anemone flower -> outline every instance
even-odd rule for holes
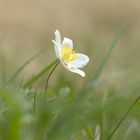
[[[85,77],[85,72],[80,69],[84,67],[85,67],[89,61],[89,57],[87,55],[79,53],[76,53],[74,49],[73,48],[73,41],[70,39],[65,37],[62,42],[61,40],[61,36],[58,30],[56,30],[55,33],[55,40],[52,40],[54,44],[55,50],[56,55],[57,57],[65,68],[70,71],[74,73],[76,73],[82,76],[83,77]]]

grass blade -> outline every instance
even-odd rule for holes
[[[124,23],[123,23],[120,28],[116,36],[112,42],[107,52],[106,53],[106,54],[100,64],[97,68],[97,69],[93,78],[93,80],[94,80],[98,79],[101,73],[107,62],[108,61],[111,54],[116,45],[120,38],[124,30],[124,28],[126,24]]]
[[[58,59],[54,61],[52,63],[46,67],[40,72],[35,76],[28,80],[23,86],[23,88],[27,88],[31,86],[32,86],[32,84],[40,78],[50,70],[53,66],[57,64],[59,60]]]
[[[46,50],[46,48],[42,50],[33,56],[29,59],[23,64],[18,68],[18,69],[11,77],[7,82],[6,84],[8,84],[16,79],[20,72],[31,62],[41,54]]]
[[[108,139],[109,140],[110,140],[119,127],[123,122],[128,115],[129,113],[135,105],[140,99],[140,96],[138,96],[132,104],[125,113],[124,115],[114,129],[110,135]]]

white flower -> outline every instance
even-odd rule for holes
[[[89,60],[88,56],[84,55],[85,54],[76,53],[73,48],[73,42],[72,40],[68,38],[64,38],[62,42],[61,39],[61,37],[59,32],[57,29],[55,32],[55,40],[53,40],[53,42],[55,46],[55,52],[57,57],[66,69],[70,71],[78,74],[82,76],[83,77],[85,77],[85,73],[81,70],[78,68],[83,68],[89,61]]]

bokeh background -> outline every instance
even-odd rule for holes
[[[49,0],[11,0],[13,1],[5,0],[0,0],[0,38],[1,42],[0,49],[0,66],[1,72],[0,76],[3,81],[8,79],[12,73],[27,60],[35,54],[42,49],[47,48],[45,52],[33,61],[22,73],[19,79],[19,81],[25,80],[36,73],[50,63],[56,58],[54,53],[53,44],[51,40],[54,39],[54,30],[59,29],[63,37],[65,36],[73,39],[74,43],[75,50],[82,53],[89,55],[90,59],[90,63],[85,69],[87,75],[85,80],[81,80],[82,78],[75,74],[75,76],[60,66],[55,73],[51,81],[54,88],[54,83],[59,83],[59,86],[69,85],[70,86],[74,86],[76,82],[76,86],[80,88],[83,83],[91,77],[95,71],[104,54],[118,31],[119,27],[125,22],[126,24],[125,29],[122,36],[112,54],[110,59],[103,72],[102,75],[105,75],[114,72],[120,71],[124,71],[129,74],[129,78],[125,77],[124,82],[129,80],[130,77],[134,79],[139,78],[140,54],[139,52],[140,48],[140,42],[139,38],[140,34],[140,2],[137,0],[104,0],[106,1],[98,0],[88,0],[84,1],[78,0],[72,0],[68,1],[62,0],[57,1],[55,0],[47,1]],[[45,84],[45,77],[39,85],[43,87]],[[65,81],[64,83],[60,82],[58,77],[61,77],[61,81]]]
[[[140,0],[134,0],[66,0],[0,0],[0,139],[5,140],[42,140],[46,139],[55,140],[87,140],[96,138],[98,135],[101,136],[101,140],[109,140],[109,137],[114,131],[113,140],[140,140],[140,102],[138,101],[140,98],[140,21]],[[86,54],[90,57],[90,62],[84,69],[87,77],[83,78],[76,74],[69,72],[60,64],[50,78],[47,92],[45,89],[46,79],[49,73],[46,72],[44,76],[39,76],[40,79],[34,80],[30,83],[30,79],[54,61],[56,58],[52,41],[54,38],[54,33],[57,28],[63,37],[71,38],[74,42],[74,47],[77,52]],[[116,37],[122,24],[125,25],[123,30],[110,56],[105,54],[110,51],[111,44]],[[32,61],[19,73],[17,71],[27,61],[41,50],[45,50],[41,54]],[[117,125],[124,116],[124,119],[115,131]],[[15,77],[9,82],[11,76]],[[109,56],[109,59],[105,59],[105,56]],[[97,69],[101,66],[104,69]],[[19,74],[13,76],[15,72]]]

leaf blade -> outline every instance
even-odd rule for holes
[[[44,49],[38,52],[38,53],[34,55],[24,63],[20,66],[16,72],[12,75],[6,83],[7,84],[8,84],[16,79],[20,72],[30,63],[36,58],[43,53],[46,49]]]
[[[106,53],[106,54],[102,60],[99,66],[98,66],[96,71],[93,77],[93,80],[97,80],[99,77],[103,69],[108,61],[110,56],[112,52],[119,40],[124,30],[124,28],[126,24],[127,23],[123,23],[119,29],[119,30],[116,35],[116,36],[112,42],[107,52]]]
[[[59,62],[58,58],[57,60],[54,61],[46,67],[35,76],[28,80],[23,86],[24,89],[29,87],[36,81],[50,70],[53,66]]]

